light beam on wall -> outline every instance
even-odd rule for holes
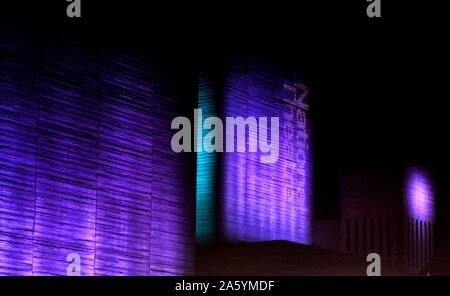
[[[434,191],[433,184],[431,180],[430,175],[425,170],[415,167],[411,168],[407,174],[407,189],[406,205],[409,216],[420,220],[434,221],[435,217],[435,210]]]

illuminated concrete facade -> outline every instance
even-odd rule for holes
[[[0,48],[2,52],[0,86],[0,275],[65,275],[76,257],[79,275],[181,275],[192,274],[195,242],[195,179],[185,173],[194,166],[191,155],[177,154],[171,150],[170,124],[183,104],[183,98],[177,94],[178,86],[174,78],[165,68],[146,56],[132,51],[97,48],[47,39],[20,31],[1,31]]]
[[[214,89],[209,91],[205,90],[205,83],[201,84],[200,104],[208,107],[205,94],[217,94],[210,101],[220,102],[218,117],[230,117],[255,118],[259,124],[263,117],[279,117],[279,153],[277,161],[273,163],[261,163],[262,151],[223,153],[218,154],[220,161],[215,165],[216,171],[211,168],[211,164],[214,160],[213,156],[200,156],[198,166],[197,184],[207,185],[213,190],[209,193],[216,202],[211,207],[211,198],[206,198],[204,189],[197,193],[197,208],[204,209],[197,221],[197,230],[226,241],[258,241],[285,240],[305,244],[312,244],[312,157],[310,140],[311,126],[309,115],[308,88],[294,73],[278,68],[266,60],[247,56],[234,56],[227,59],[219,81],[223,81],[220,92]],[[245,142],[246,147],[253,145],[257,146],[254,141],[263,133],[267,140],[271,141],[269,132],[265,133],[260,128],[254,129],[247,125],[245,133],[246,137]],[[218,171],[218,194],[214,196],[216,180],[207,177]],[[202,236],[200,241],[213,241],[215,238]],[[208,214],[204,211],[208,209],[218,211],[214,214]],[[217,225],[217,232],[207,230],[212,226]],[[237,131],[232,140],[237,143]],[[210,185],[203,183],[209,179]]]

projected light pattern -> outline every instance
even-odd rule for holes
[[[429,174],[424,170],[418,167],[413,167],[407,172],[406,181],[406,188],[405,205],[407,218],[406,229],[407,244],[406,248],[408,268],[416,272],[426,266],[434,256],[435,222],[435,211],[434,190],[432,181]]]
[[[412,168],[407,175],[407,195],[406,202],[407,212],[409,216],[415,219],[424,220],[434,222],[435,217],[434,211],[435,213],[434,190],[430,178],[426,171],[419,168]]]
[[[311,152],[309,144],[310,126],[307,115],[309,106],[306,101],[308,89],[296,80],[295,76],[271,67],[265,62],[258,59],[234,58],[228,64],[224,85],[224,116],[280,117],[280,153],[278,161],[272,164],[260,163],[260,153],[223,153],[222,208],[221,222],[222,232],[225,239],[233,241],[251,241],[286,240],[311,245],[312,209],[311,182],[312,171]]]
[[[40,39],[17,30],[3,30],[0,42],[2,52],[0,86],[0,275],[65,275],[68,267],[67,254],[76,253],[81,257],[81,275],[166,275],[191,274],[193,269],[194,225],[194,182],[184,175],[192,163],[185,155],[173,153],[170,147],[171,134],[166,132],[182,100],[176,92],[175,80],[160,67],[141,55],[127,51],[102,50]]]

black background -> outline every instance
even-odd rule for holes
[[[422,277],[418,278],[404,277],[20,277],[12,278],[1,277],[0,284],[4,290],[22,294],[37,293],[46,293],[43,295],[102,295],[106,294],[121,295],[245,295],[302,295],[314,293],[314,295],[364,295],[379,295],[383,293],[408,293],[408,295],[422,295],[429,292],[446,291],[449,285],[447,277]],[[190,282],[209,282],[210,286],[221,281],[275,281],[275,288],[270,291],[221,291],[209,289],[207,293],[197,292],[181,292],[175,290],[176,283],[184,280]]]
[[[448,97],[448,17],[441,1],[402,1],[382,0],[382,18],[368,18],[366,12],[367,2],[363,0],[306,1],[234,1],[104,1],[82,0],[82,19],[69,19],[66,15],[66,0],[51,1],[12,1],[0,4],[3,23],[19,23],[45,34],[58,34],[67,38],[131,46],[162,53],[173,60],[191,61],[204,60],[232,51],[245,51],[265,54],[296,68],[311,89],[314,163],[315,216],[319,218],[337,218],[339,214],[338,185],[338,169],[343,165],[352,163],[361,164],[382,163],[391,164],[418,163],[429,167],[435,175],[437,190],[437,218],[441,228],[448,229],[450,202],[449,170],[450,164]]]
[[[367,2],[362,0],[340,1],[154,1],[82,1],[82,17],[70,19],[65,15],[68,2],[61,0],[54,1],[12,1],[1,4],[2,20],[6,23],[20,23],[46,34],[58,34],[67,38],[138,47],[165,54],[168,58],[193,61],[207,59],[236,50],[265,54],[296,68],[311,89],[314,155],[315,215],[320,218],[336,218],[338,214],[338,168],[344,164],[397,163],[419,163],[431,168],[437,178],[437,208],[443,211],[438,217],[448,216],[450,191],[445,185],[450,178],[447,168],[450,163],[448,138],[447,83],[448,64],[446,38],[447,17],[444,9],[429,1],[382,1],[382,18],[368,18],[366,13]]]
[[[368,18],[366,12],[367,2],[362,0],[342,1],[139,1],[82,1],[82,17],[70,19],[65,15],[68,2],[61,0],[47,1],[12,1],[2,4],[2,20],[8,23],[20,23],[46,34],[58,34],[65,38],[107,43],[117,46],[130,46],[164,54],[170,59],[184,61],[206,60],[235,50],[264,54],[296,68],[311,88],[311,96],[314,149],[315,213],[318,218],[334,218],[338,216],[338,168],[349,163],[365,164],[376,163],[418,163],[430,167],[437,178],[437,199],[440,218],[448,215],[447,208],[450,203],[450,190],[445,185],[450,178],[448,169],[450,163],[448,137],[447,81],[448,65],[446,38],[448,33],[445,9],[429,1],[382,1],[382,18]]]

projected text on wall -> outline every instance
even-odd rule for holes
[[[312,217],[311,184],[312,162],[309,142],[310,134],[310,123],[308,119],[309,106],[307,102],[308,90],[306,85],[298,81],[294,74],[271,67],[269,63],[256,59],[235,59],[229,61],[225,74],[223,101],[224,116],[263,117],[279,117],[279,157],[275,163],[261,163],[260,158],[261,152],[253,153],[225,153],[221,163],[222,179],[221,220],[222,234],[226,240],[240,241],[287,240],[307,244],[311,244],[311,221]],[[270,137],[266,130],[253,130],[248,127],[247,133],[260,133],[256,136],[246,138],[246,145],[255,145],[250,141],[259,137]]]

